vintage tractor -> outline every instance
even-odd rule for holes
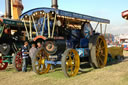
[[[42,47],[38,49],[37,53],[33,55],[35,55],[32,60],[32,66],[35,73],[40,74],[48,73],[51,67],[51,65],[55,65],[60,64],[64,73],[65,76],[70,77],[77,75],[80,66],[80,62],[85,61],[83,62],[88,61],[92,67],[97,68],[101,68],[105,66],[107,62],[107,58],[108,54],[107,50],[107,46],[106,42],[102,33],[102,24],[108,25],[110,22],[109,20],[95,17],[76,13],[57,9],[51,8],[37,8],[28,11],[24,13],[20,16],[20,18],[24,23],[26,31],[27,36],[29,40],[33,40],[36,42],[40,42],[42,43]],[[95,29],[93,29],[90,22],[97,22]],[[98,25],[100,25],[101,31],[101,33],[97,33],[95,30],[97,29]],[[26,22],[29,22],[29,29],[26,25]]]

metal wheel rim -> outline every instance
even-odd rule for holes
[[[96,47],[96,59],[99,67],[101,68],[105,66],[107,62],[107,47],[106,42],[103,36],[99,36],[97,40]]]
[[[19,71],[23,70],[22,69],[22,52],[18,52],[15,58],[15,63],[16,67],[18,70]]]
[[[6,68],[8,64],[6,61],[6,63],[2,62],[2,58],[0,58],[1,63],[0,64],[0,70],[2,70],[6,69]]]
[[[46,65],[45,60],[49,60],[49,54],[44,51],[44,49],[41,49],[36,55],[34,61],[34,66],[37,73],[42,74],[46,73],[50,70],[51,64],[47,64]]]
[[[76,51],[72,49],[72,50],[69,51],[66,57],[66,70],[69,77],[74,76],[78,73],[79,69],[80,59],[79,61],[79,56],[77,52],[78,51]]]

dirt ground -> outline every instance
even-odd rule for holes
[[[58,71],[54,71],[47,74],[42,75],[38,75],[31,71],[25,73],[21,72],[16,72],[13,68],[11,64],[6,70],[2,71],[0,71],[0,85],[128,85],[128,63],[127,56],[126,59],[124,62],[122,62],[108,66],[105,67],[101,69],[97,69],[89,68],[85,69],[76,76],[71,78],[65,78],[61,69],[55,69]],[[126,57],[127,55],[128,57],[128,52],[125,51],[124,54]]]

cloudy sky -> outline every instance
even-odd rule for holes
[[[95,16],[108,19],[111,21],[110,25],[108,27],[107,32],[115,34],[128,33],[128,21],[124,20],[121,16],[121,12],[125,10],[128,10],[128,0],[58,0],[59,5],[59,9],[61,9],[69,11],[81,13],[83,14]],[[40,7],[51,7],[51,0],[22,0],[24,5],[24,9],[23,13],[24,12],[30,9]],[[4,1],[6,0],[0,0],[1,1],[0,4],[0,14],[3,14],[4,12],[4,3],[5,5]]]
[[[0,13],[0,15],[3,15],[4,14],[1,10]]]

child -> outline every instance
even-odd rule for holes
[[[27,72],[28,60],[29,56],[28,53],[29,55],[28,42],[26,41],[25,40],[24,45],[22,48],[22,53],[23,59],[22,70],[23,72]]]

